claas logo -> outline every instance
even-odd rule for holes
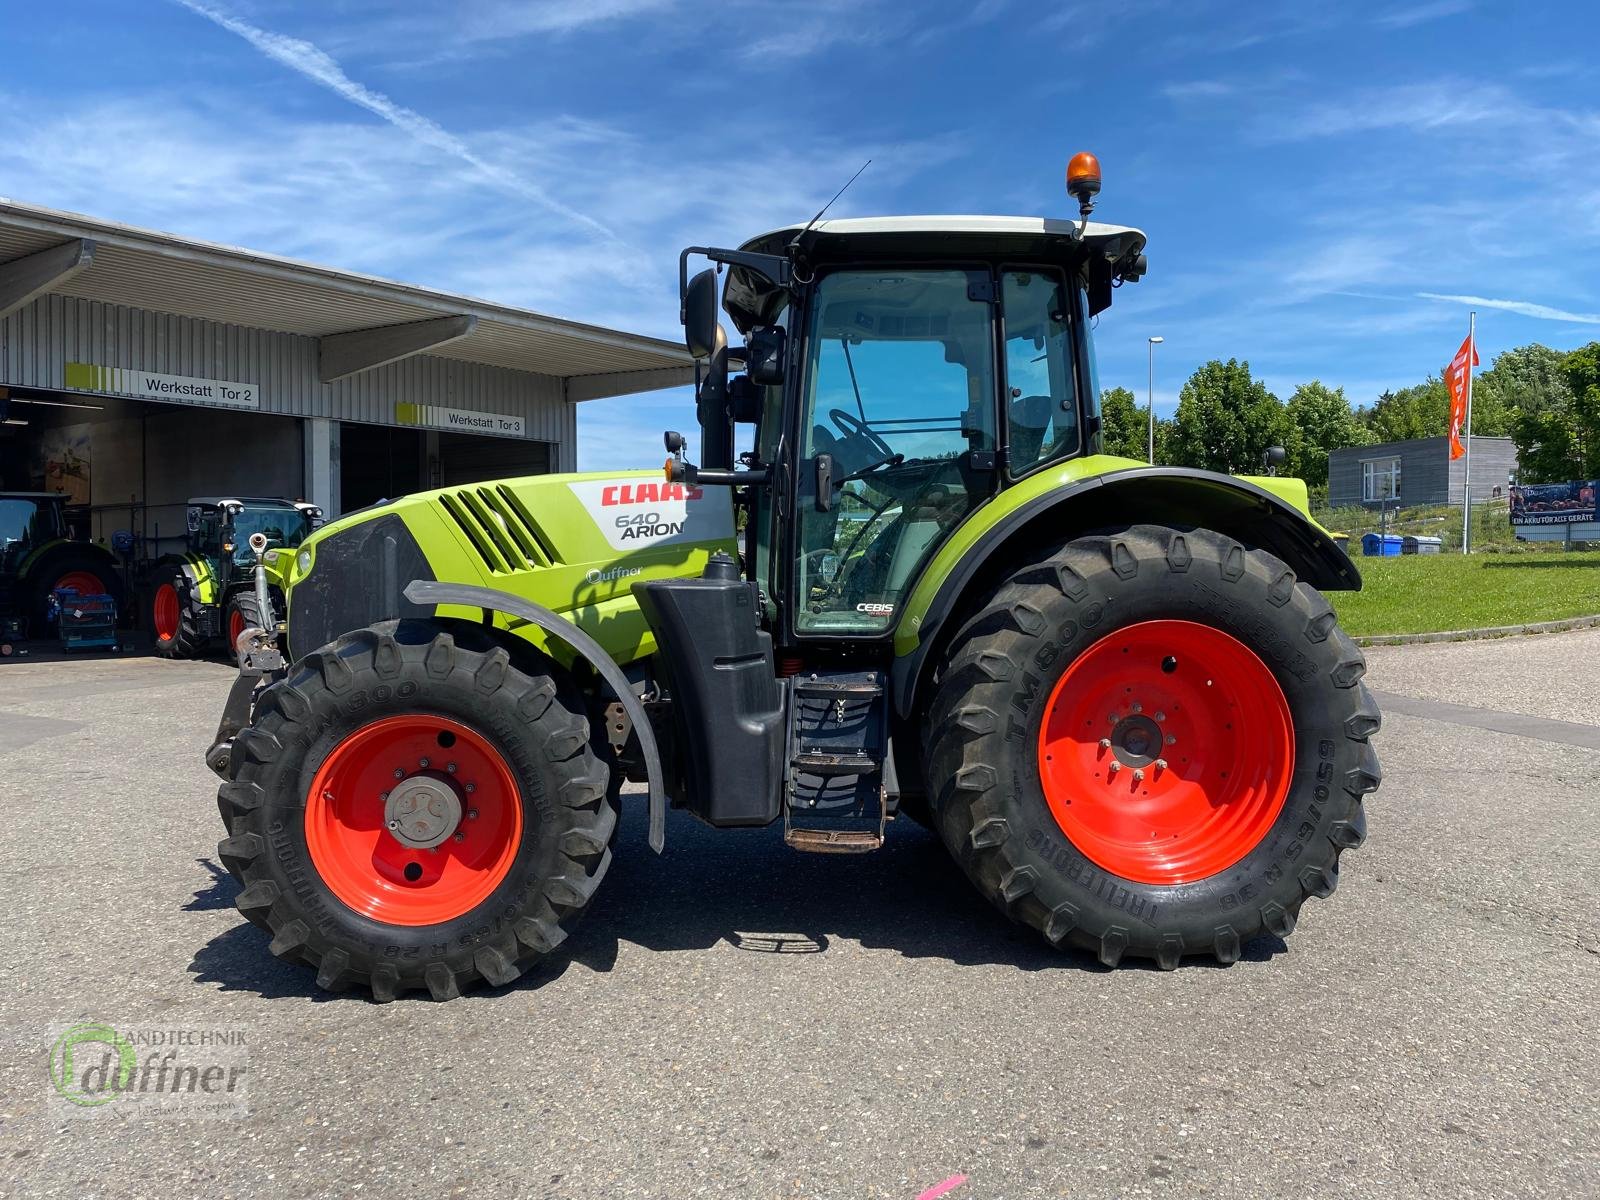
[[[703,494],[702,488],[676,483],[646,483],[611,485],[604,488],[601,497],[601,504],[606,507],[650,504],[673,501],[693,502],[700,499]]]

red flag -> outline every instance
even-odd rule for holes
[[[1453,461],[1466,453],[1460,438],[1467,419],[1471,368],[1480,364],[1470,333],[1444,371],[1444,381],[1448,389],[1450,401],[1449,414],[1450,457]]]

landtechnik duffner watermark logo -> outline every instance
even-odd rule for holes
[[[120,1117],[238,1117],[248,1113],[249,1039],[244,1029],[233,1027],[115,1026],[102,1022],[79,1021],[52,1029],[48,1072],[60,1109],[81,1116],[112,1109]]]

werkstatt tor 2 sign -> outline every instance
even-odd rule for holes
[[[450,430],[496,436],[519,438],[526,437],[526,422],[522,416],[502,414],[402,402],[396,404],[396,422],[401,425]]]
[[[74,390],[184,403],[199,403],[251,409],[260,408],[259,384],[173,375],[137,370],[69,362],[64,367],[64,387]]]

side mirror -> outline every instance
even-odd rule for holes
[[[689,282],[682,297],[681,318],[685,333],[685,344],[692,357],[698,360],[709,358],[716,349],[720,326],[717,315],[717,271],[713,268],[707,268],[694,276]]]
[[[701,448],[704,468],[730,470],[733,466],[733,423],[730,409],[728,351],[726,337],[719,324],[714,326],[707,356],[708,361],[697,395],[697,416],[702,429]]]

